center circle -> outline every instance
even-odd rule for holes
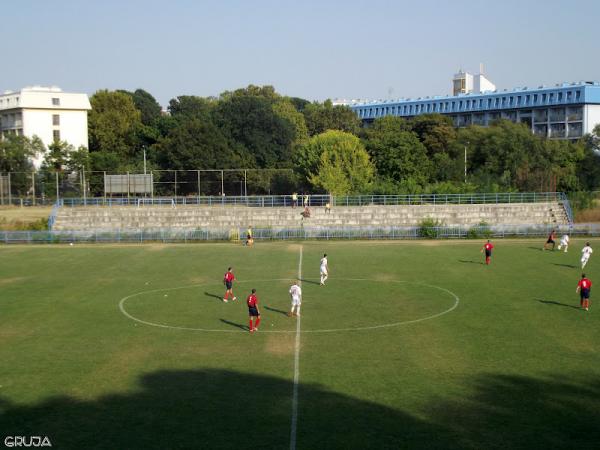
[[[426,321],[445,315],[457,308],[460,300],[456,294],[442,287],[424,283],[398,280],[382,280],[362,278],[337,278],[328,280],[326,286],[320,286],[317,280],[303,279],[303,293],[302,316],[306,323],[314,323],[315,329],[303,327],[302,333],[330,333],[382,329]],[[290,304],[288,293],[290,278],[263,280],[245,280],[237,282],[234,291],[239,297],[236,302],[222,303],[223,285],[207,283],[142,291],[122,298],[119,302],[120,313],[137,323],[161,328],[178,330],[229,333],[245,332],[247,313],[244,299],[250,287],[257,287],[259,295],[262,319],[261,333],[296,333],[295,321],[285,316]],[[222,328],[198,327],[193,324],[205,322],[208,318],[223,324]],[[332,300],[332,294],[339,295],[341,299]],[[389,317],[387,321],[378,321],[381,316]],[[342,322],[344,326],[334,326]]]

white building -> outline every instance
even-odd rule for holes
[[[478,94],[495,91],[496,87],[483,73],[483,65],[480,65],[480,73],[473,75],[471,73],[460,70],[454,75],[453,82],[453,95],[455,96],[461,94],[472,94],[470,93]]]
[[[38,136],[47,148],[53,142],[58,140],[65,141],[76,148],[81,146],[88,147],[88,127],[87,112],[92,109],[87,94],[63,92],[59,87],[47,87],[35,86],[24,88],[17,92],[7,91],[0,95],[0,136],[6,136],[10,133],[29,137]],[[36,168],[40,166],[44,156],[40,155],[34,162]]]

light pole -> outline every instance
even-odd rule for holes
[[[467,181],[467,147],[469,143],[468,141],[467,141],[464,146],[464,182],[466,185]]]

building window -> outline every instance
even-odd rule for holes
[[[546,100],[547,94],[542,94],[542,103],[545,104],[546,102]]]
[[[53,126],[59,126],[60,124],[60,116],[58,114],[54,114],[52,117],[52,122]]]
[[[534,94],[533,97],[533,102],[536,103],[537,103],[538,99],[538,94]]]
[[[52,105],[55,106],[60,106],[60,98],[52,98]]]
[[[561,102],[563,98],[563,94],[564,93],[560,92],[558,94],[558,101]]]
[[[60,130],[53,130],[53,137],[54,141],[60,141]]]
[[[579,101],[581,97],[581,91],[579,90],[577,91],[576,92],[576,100]]]

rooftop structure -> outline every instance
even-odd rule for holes
[[[87,94],[77,93],[68,93],[55,86],[51,87],[34,86],[24,88],[19,91],[6,91],[0,95],[0,138],[11,134],[31,137],[36,136],[40,138],[46,147],[58,140],[67,142],[77,148],[81,146],[88,147],[87,111],[92,109]],[[39,155],[34,161],[35,166],[39,167],[45,155]]]

